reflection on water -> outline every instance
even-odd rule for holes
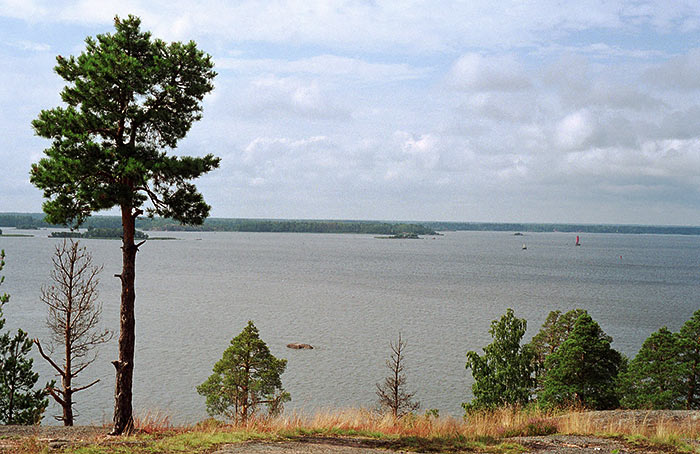
[[[511,307],[529,322],[528,338],[535,334],[551,309],[586,308],[614,340],[614,348],[633,356],[645,338],[663,324],[676,331],[698,307],[700,264],[700,237],[590,234],[581,237],[582,247],[574,247],[575,235],[558,233],[517,235],[487,232],[448,232],[443,236],[418,240],[382,240],[366,235],[243,233],[166,233],[162,236],[178,236],[178,241],[152,241],[143,246],[137,258],[136,303],[137,336],[134,399],[136,412],[161,410],[171,415],[175,423],[194,422],[206,416],[203,398],[194,389],[205,380],[231,339],[242,330],[248,320],[253,320],[274,355],[289,359],[283,382],[293,398],[286,409],[306,409],[375,405],[375,384],[383,379],[390,343],[400,330],[406,342],[406,372],[409,386],[425,408],[439,408],[442,413],[461,414],[460,403],[470,398],[471,377],[464,368],[466,350],[478,350],[489,342],[488,324]],[[4,290],[12,296],[5,311],[9,328],[22,327],[33,337],[47,339],[44,308],[39,302],[40,286],[47,281],[55,241],[43,229],[33,238],[0,238],[0,245],[7,253]],[[101,383],[76,395],[77,424],[100,423],[112,419],[114,375],[110,361],[116,358],[116,339],[100,349],[100,356],[78,381],[84,384],[100,377]],[[101,286],[104,325],[118,329],[119,281],[112,276],[121,269],[120,242],[108,240],[83,240],[97,263],[105,263]],[[50,368],[40,359],[34,360],[44,382],[53,378]],[[289,342],[311,343],[315,350],[291,350],[284,347]],[[49,416],[59,411],[53,406],[44,423],[55,423]]]

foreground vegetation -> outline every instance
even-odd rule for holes
[[[280,416],[270,419],[250,419],[246,424],[226,425],[212,419],[189,427],[173,427],[163,415],[150,415],[136,420],[136,431],[133,435],[121,437],[94,436],[92,439],[57,449],[49,448],[49,442],[33,437],[18,439],[10,452],[21,453],[61,452],[67,454],[86,454],[207,453],[222,445],[252,440],[271,441],[305,441],[313,437],[331,438],[341,444],[349,438],[353,439],[348,445],[389,449],[401,451],[442,452],[478,452],[513,453],[527,451],[526,441],[515,437],[559,434],[592,435],[617,441],[634,448],[642,448],[646,451],[685,452],[700,452],[692,443],[700,438],[700,425],[686,412],[679,417],[674,413],[638,412],[636,419],[628,419],[618,412],[605,412],[521,410],[507,408],[487,412],[475,413],[464,419],[436,416],[432,411],[423,415],[409,414],[399,419],[362,409],[353,409],[330,412],[320,412],[310,417],[295,413]]]

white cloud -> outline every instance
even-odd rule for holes
[[[645,78],[648,83],[662,88],[673,89],[683,91],[694,91],[700,89],[700,49],[695,49],[686,54],[673,58],[649,69],[645,74]]]
[[[265,76],[251,81],[246,97],[248,105],[247,109],[248,113],[282,115],[290,113],[316,119],[324,119],[345,118],[349,115],[346,110],[332,102],[316,81],[302,81],[295,78],[283,78],[272,76]]]
[[[454,63],[447,78],[448,84],[457,89],[480,92],[499,91],[511,92],[523,90],[528,88],[532,85],[514,58],[508,56],[492,57],[485,57],[479,54],[470,53],[462,56]]]
[[[11,46],[24,51],[39,52],[44,52],[48,51],[52,48],[49,44],[36,42],[25,40],[17,40],[8,44]]]
[[[0,16],[25,20],[29,22],[32,22],[41,18],[47,14],[48,10],[46,7],[40,6],[41,1],[31,0],[0,0]]]
[[[271,59],[252,59],[224,57],[215,59],[217,69],[256,74],[267,73],[286,75],[290,74],[320,76],[344,79],[354,79],[364,81],[399,81],[417,79],[426,77],[432,70],[424,68],[416,68],[406,64],[371,63],[360,59],[326,54],[295,60]]]

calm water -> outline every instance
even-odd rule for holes
[[[287,410],[376,405],[375,383],[383,381],[390,343],[400,330],[407,343],[406,370],[409,390],[414,390],[424,409],[437,408],[444,414],[461,414],[460,403],[470,399],[471,377],[464,368],[466,351],[479,349],[490,342],[489,323],[511,307],[529,323],[528,338],[535,334],[550,311],[586,308],[614,340],[614,348],[633,356],[645,338],[664,324],[675,331],[700,307],[700,237],[590,234],[582,236],[583,247],[574,247],[575,235],[554,233],[517,235],[486,232],[451,232],[431,240],[382,240],[363,235],[244,233],[166,233],[182,240],[148,242],[137,256],[137,334],[134,399],[136,414],[148,410],[169,413],[175,423],[195,422],[206,416],[204,401],[194,388],[206,379],[232,337],[240,333],[248,319],[254,321],[274,355],[289,360],[282,382],[293,398]],[[32,238],[0,238],[0,245],[7,253],[3,290],[12,296],[5,310],[9,328],[22,327],[33,337],[46,338],[45,309],[39,301],[40,286],[47,282],[55,241],[42,229]],[[117,357],[115,340],[99,349],[99,359],[78,378],[81,384],[100,377],[101,383],[76,395],[79,425],[112,420],[114,373],[110,361]],[[118,240],[84,240],[97,262],[105,265],[100,288],[105,326],[118,329],[119,281],[112,276],[120,271],[121,258]],[[34,360],[44,382],[55,377],[41,358]],[[284,348],[288,342],[312,343],[316,350],[297,351]],[[53,405],[44,421],[51,424],[58,409]]]

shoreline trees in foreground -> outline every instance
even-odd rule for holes
[[[222,358],[213,366],[213,374],[203,383],[196,388],[199,394],[206,397],[207,412],[212,416],[221,415],[235,421],[244,423],[258,411],[258,406],[267,405],[269,415],[276,415],[283,409],[283,404],[291,399],[290,394],[283,389],[280,376],[285,371],[287,362],[285,359],[278,359],[271,354],[267,345],[259,336],[259,331],[251,320],[241,333],[232,339],[229,346],[224,352]]]
[[[126,19],[114,18],[115,32],[86,38],[84,51],[77,57],[57,57],[56,73],[67,83],[60,93],[64,106],[42,111],[32,124],[37,135],[53,141],[43,158],[31,168],[30,181],[42,191],[47,200],[43,205],[47,223],[78,226],[94,212],[120,207],[122,229],[122,272],[117,275],[122,285],[120,311],[119,358],[112,362],[116,370],[115,403],[112,434],[128,433],[133,427],[132,391],[135,341],[135,259],[141,243],[135,243],[135,221],[144,213],[166,217],[188,224],[201,224],[211,210],[191,181],[219,166],[220,159],[210,154],[203,157],[168,156],[165,151],[174,149],[201,115],[203,97],[213,89],[212,81],[215,76],[211,56],[198,49],[194,41],[167,43],[140,29],[140,19],[130,15]]]
[[[676,334],[663,327],[645,341],[636,356],[630,361],[611,347],[612,338],[606,334],[585,310],[576,309],[563,314],[559,311],[551,312],[537,335],[527,344],[521,344],[526,328],[526,321],[515,317],[511,308],[504,316],[492,322],[490,332],[495,340],[485,348],[482,356],[472,351],[467,353],[466,369],[471,369],[475,381],[472,387],[474,400],[463,404],[466,412],[486,410],[509,406],[574,407],[598,410],[622,408],[639,409],[700,409],[700,310],[696,311]]]

